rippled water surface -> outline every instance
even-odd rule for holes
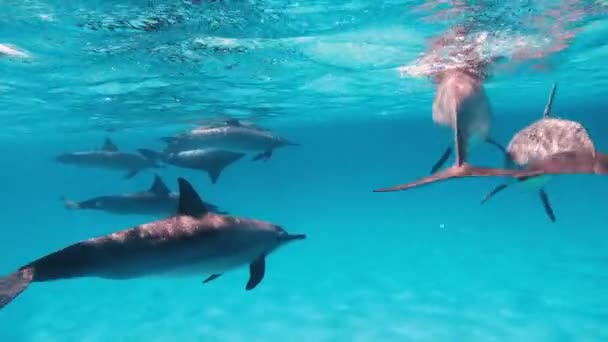
[[[272,221],[295,233],[306,233],[309,238],[268,256],[265,280],[253,291],[244,291],[249,272],[245,266],[211,283],[201,284],[208,275],[180,279],[156,278],[116,281],[87,278],[34,284],[0,313],[0,341],[305,341],[600,341],[608,339],[608,238],[604,203],[606,178],[592,176],[557,177],[546,187],[559,220],[549,222],[535,193],[517,187],[481,207],[480,199],[499,182],[495,179],[454,181],[400,193],[372,193],[373,188],[406,182],[426,174],[451,139],[430,120],[435,86],[425,77],[412,73],[436,67],[418,62],[432,39],[463,21],[485,37],[485,54],[504,57],[485,86],[494,111],[493,137],[506,144],[514,132],[540,117],[552,82],[559,84],[553,112],[585,123],[599,150],[607,150],[608,38],[607,4],[600,1],[434,1],[200,1],[26,1],[0,0],[0,152],[2,159],[0,274],[8,274],[25,263],[78,241],[159,218],[142,215],[119,216],[106,213],[65,210],[61,197],[80,199],[147,189],[156,170],[172,190],[177,191],[177,176],[189,179],[203,198],[234,214]],[[240,118],[268,128],[302,145],[276,150],[269,162],[252,162],[249,157],[226,169],[215,185],[200,171],[171,167],[143,171],[131,180],[118,173],[60,165],[53,158],[63,152],[97,149],[108,136],[123,150],[162,148],[162,138],[226,116]],[[501,165],[503,157],[490,147],[482,146],[474,160],[487,165]]]

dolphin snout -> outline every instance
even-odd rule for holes
[[[281,241],[286,242],[297,240],[302,240],[306,239],[307,236],[304,234],[285,234],[287,235],[282,235],[280,238]]]
[[[70,160],[70,155],[68,154],[62,154],[55,157],[55,161],[61,163],[68,163]]]
[[[288,140],[284,142],[286,146],[301,146],[301,144],[299,143],[293,142]]]

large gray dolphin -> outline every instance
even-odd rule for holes
[[[150,158],[155,158],[164,161],[165,163],[180,167],[199,170],[207,172],[212,183],[215,184],[218,180],[221,173],[227,166],[242,158],[246,154],[242,153],[223,150],[212,148],[200,149],[176,152],[159,152],[147,149],[139,149],[140,153],[144,154]]]
[[[65,205],[67,209],[76,210],[96,210],[103,211],[115,214],[132,215],[169,215],[173,213],[177,210],[179,197],[179,193],[171,192],[158,174],[155,174],[153,183],[148,190],[144,191],[114,195],[100,196],[78,202],[64,199]],[[228,214],[218,210],[217,206],[207,202],[204,202],[205,207],[210,211],[215,213]]]
[[[608,156],[596,150],[595,146],[586,128],[580,122],[559,118],[551,117],[551,109],[557,85],[553,84],[542,118],[522,129],[513,136],[507,148],[508,155],[505,162],[506,166],[541,171],[541,175],[530,177],[522,177],[517,183],[525,182],[538,193],[548,217],[552,221],[556,220],[545,186],[554,174],[568,174],[585,173],[608,174]],[[503,183],[487,194],[482,203],[486,202],[496,194],[508,187],[509,183]]]
[[[181,134],[174,137],[165,137],[161,139],[168,144],[165,152],[177,152],[189,150],[204,149],[212,148],[232,151],[244,153],[257,153],[252,160],[268,160],[275,149],[287,146],[298,146],[299,144],[294,143],[269,131],[253,125],[244,125],[239,120],[233,119],[225,120],[225,125],[210,125],[197,128],[186,133]]]
[[[263,221],[219,215],[209,212],[194,189],[184,178],[178,178],[180,197],[176,215],[166,219],[152,222],[107,235],[82,241],[47,255],[20,267],[17,271],[0,279],[0,309],[8,304],[32,283],[82,277],[95,277],[120,280],[149,276],[184,276],[189,275],[200,276],[207,275],[206,282],[216,279],[223,273],[249,264],[250,275],[246,287],[247,291],[255,288],[263,279],[265,272],[265,258],[274,251],[292,241],[306,239],[304,234],[291,235],[277,225]]]
[[[127,173],[125,178],[132,178],[141,170],[149,168],[157,168],[161,167],[154,158],[152,159],[140,153],[139,154],[119,151],[116,145],[107,137],[102,147],[98,150],[67,153],[62,154],[56,157],[56,161],[63,164],[68,164],[87,167],[126,171]]]

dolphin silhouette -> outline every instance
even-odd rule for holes
[[[144,191],[114,195],[100,196],[78,202],[64,199],[64,202],[67,209],[76,210],[96,210],[108,212],[113,214],[132,215],[169,215],[175,212],[178,205],[179,193],[170,191],[159,175],[155,174],[153,183],[148,190]],[[205,207],[211,212],[227,214],[227,212],[218,211],[218,207],[208,202],[204,202]]]
[[[156,160],[151,159],[144,155],[119,151],[116,145],[108,138],[106,138],[102,147],[98,150],[67,153],[62,154],[56,157],[56,161],[63,164],[67,164],[79,166],[105,169],[127,171],[125,178],[133,178],[140,170],[151,168],[160,168]]]
[[[292,142],[269,131],[253,125],[246,125],[235,119],[228,119],[221,125],[211,125],[203,126],[182,134],[172,137],[165,137],[161,139],[168,144],[165,152],[177,152],[189,150],[204,149],[211,148],[239,152],[247,154],[252,153],[257,153],[252,160],[268,160],[275,149],[287,146],[299,146],[299,144]]]

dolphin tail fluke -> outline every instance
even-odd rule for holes
[[[23,268],[7,276],[0,279],[0,309],[1,309],[8,304],[13,300],[30,285],[33,280],[34,274],[34,270],[30,267],[26,267],[28,268]]]
[[[71,210],[80,209],[80,207],[79,203],[68,199],[64,197],[61,198],[61,199],[64,203],[65,208]]]
[[[271,158],[273,151],[271,150],[267,150],[257,155],[252,158],[252,161],[257,161],[261,160],[263,161],[267,161]]]
[[[451,179],[467,177],[479,177],[502,176],[508,176],[517,178],[524,177],[531,177],[537,175],[542,172],[534,171],[523,171],[503,169],[476,167],[472,166],[466,163],[462,163],[461,165],[456,165],[444,170],[431,175],[406,184],[387,188],[376,189],[374,192],[385,192],[402,191],[426,185],[437,182],[444,181]]]

